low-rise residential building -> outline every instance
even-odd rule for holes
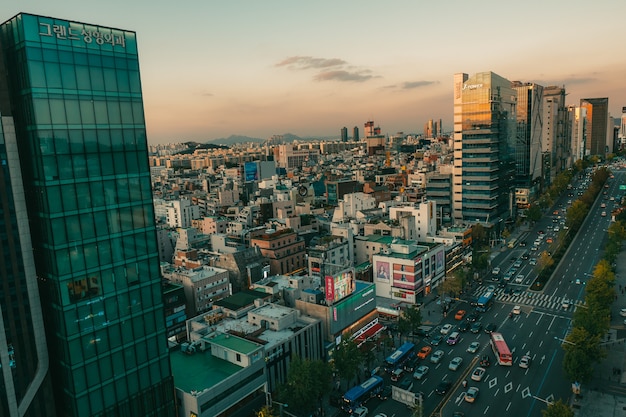
[[[185,288],[186,306],[186,312],[188,317],[193,317],[203,312],[210,310],[214,302],[230,295],[229,274],[227,270],[211,266],[203,265],[192,269],[188,269],[181,267],[175,267],[165,264],[160,266],[163,277],[174,283],[178,283]]]

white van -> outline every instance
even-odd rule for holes
[[[459,342],[460,338],[460,333],[455,331],[456,332],[451,333],[448,339],[447,340],[447,344],[453,346],[451,345],[455,345]]]

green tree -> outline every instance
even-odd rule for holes
[[[542,215],[542,214],[541,210],[539,206],[535,204],[532,204],[528,210],[526,211],[526,215],[529,220],[533,222],[536,222],[541,219]]]
[[[598,361],[604,356],[604,352],[599,345],[600,341],[600,336],[591,334],[583,327],[574,327],[571,332],[566,338],[562,346],[565,351],[563,363],[564,370],[570,381],[589,382],[593,373],[593,363]]]
[[[446,277],[441,285],[443,293],[455,296],[458,296],[463,286],[463,281],[456,275]]]
[[[555,402],[549,405],[546,409],[542,410],[542,417],[574,417],[574,412],[567,404],[563,403],[561,399],[560,399]]]
[[[477,271],[482,271],[488,268],[490,259],[490,250],[489,246],[475,246],[472,255],[472,264],[473,268]]]
[[[487,232],[484,226],[479,223],[477,223],[472,226],[472,243],[474,247],[483,245],[487,244]]]
[[[422,324],[422,317],[420,308],[414,305],[413,305],[403,310],[398,319],[398,331],[402,334],[413,334],[417,333],[418,329]]]
[[[288,405],[290,410],[292,410],[296,413],[310,413],[316,406],[323,395],[331,389],[332,373],[330,367],[326,362],[319,360],[304,360],[296,355],[292,359],[289,365],[286,382],[278,387],[277,395],[280,402]]]
[[[333,353],[333,361],[335,369],[342,379],[349,383],[356,377],[362,360],[362,353],[358,348],[357,343],[354,341],[344,339]]]

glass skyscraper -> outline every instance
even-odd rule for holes
[[[4,127],[2,137],[7,146],[14,143],[19,160],[35,265],[44,322],[55,406],[57,416],[175,416],[174,389],[168,353],[147,152],[147,145],[136,38],[134,32],[27,14],[19,14],[0,25],[0,111]],[[38,317],[11,315],[7,316],[27,328],[25,339],[34,358],[37,329],[32,323]],[[0,340],[19,337],[6,331],[7,309],[20,309],[22,301],[9,305],[1,299],[5,334]],[[17,265],[11,273],[11,283],[28,282],[31,277]],[[15,352],[15,370],[35,366]],[[0,148],[2,169],[12,164]],[[9,408],[10,400],[0,396],[2,411]],[[0,357],[3,369],[9,355],[3,349]],[[17,339],[4,341],[17,349]],[[6,275],[0,263],[0,277]],[[14,131],[5,127],[14,122]],[[18,291],[34,291],[29,286]]]
[[[500,226],[500,222],[512,217],[515,203],[514,197],[516,130],[516,116],[517,94],[510,81],[492,72],[481,72],[470,77],[466,74],[460,73],[454,75],[454,147],[453,190],[453,216],[459,221],[479,222],[489,226]]]

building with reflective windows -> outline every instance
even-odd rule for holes
[[[608,128],[611,123],[609,123],[608,98],[586,98],[580,100],[580,107],[585,108],[586,114],[586,155],[595,155],[604,157],[608,151],[607,143],[612,143],[612,128]]]
[[[41,302],[56,407],[50,406],[44,415],[71,416],[171,416],[175,414],[172,376],[167,345],[149,168],[136,37],[134,32],[27,14],[19,14],[0,25],[0,111],[2,115],[4,143],[14,147],[15,160],[8,160],[9,165],[21,164],[21,174],[11,171],[13,185],[22,182]],[[24,326],[33,326],[36,338],[41,331],[38,316],[15,317]],[[17,267],[16,274],[24,274],[25,284],[33,279],[31,271]],[[35,365],[25,365],[16,351],[16,368]],[[6,301],[2,300],[4,323],[7,319]],[[4,403],[11,394],[1,397],[3,410],[9,409]],[[27,307],[34,308],[34,297],[29,297]],[[1,353],[3,369],[7,353]],[[24,388],[20,384],[14,384],[16,392]],[[8,343],[0,338],[0,348]],[[40,355],[37,363],[46,364]],[[37,371],[30,370],[33,381]],[[18,340],[10,340],[15,349]],[[30,295],[35,288],[25,288]],[[6,123],[14,123],[14,131]]]
[[[510,81],[492,72],[482,72],[470,76],[462,73],[454,74],[454,157],[453,180],[453,216],[456,221],[479,222],[487,226],[499,226],[502,221],[513,217],[515,204],[514,186],[515,172],[516,118],[517,91],[512,88]]]

